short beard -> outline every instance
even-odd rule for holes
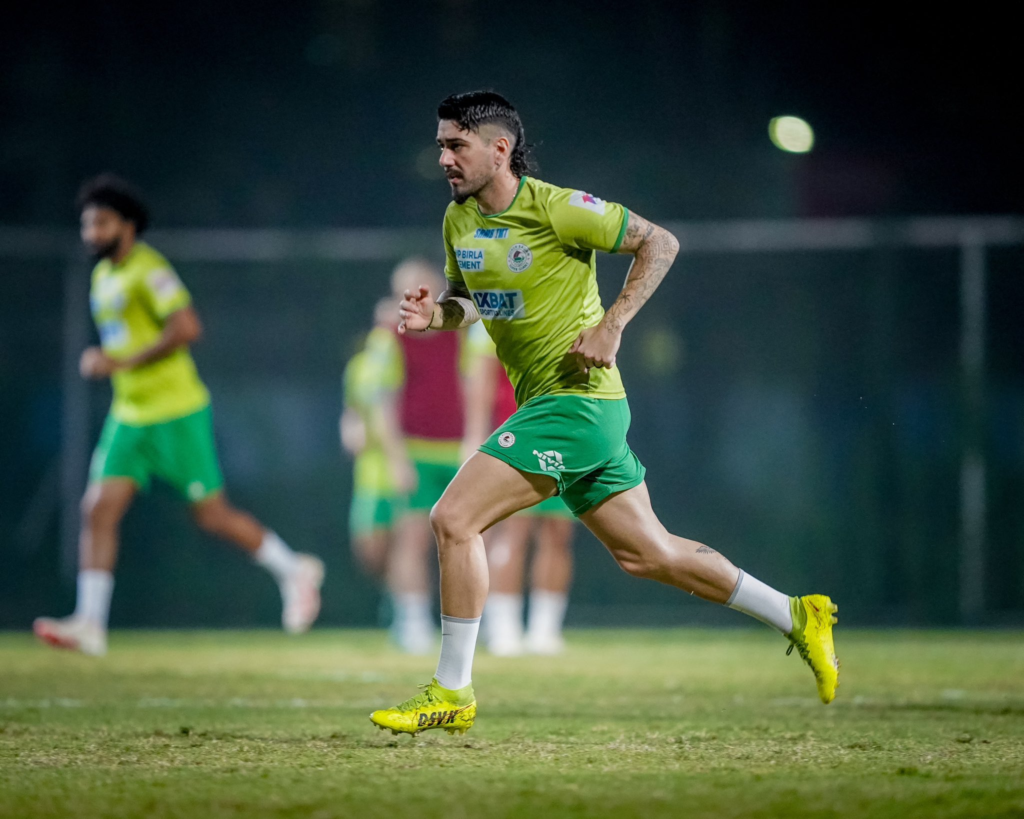
[[[113,257],[118,251],[122,240],[118,238],[104,245],[99,246],[93,245],[88,246],[89,253],[96,261],[100,261],[104,259]]]
[[[469,199],[477,195],[483,188],[486,184],[486,182],[478,185],[471,191],[461,192],[457,192],[453,185],[451,188],[451,193],[453,201],[457,204],[460,205],[464,204]]]

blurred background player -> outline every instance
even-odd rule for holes
[[[319,614],[323,564],[317,557],[297,553],[250,515],[228,504],[214,444],[209,393],[198,375],[188,348],[201,336],[201,326],[188,293],[173,268],[156,250],[139,240],[148,225],[148,212],[134,186],[116,177],[106,174],[84,183],[78,198],[82,241],[98,262],[92,273],[90,304],[102,345],[84,350],[79,367],[84,378],[112,380],[113,402],[91,462],[88,486],[82,502],[76,610],[64,619],[37,618],[33,631],[48,644],[97,656],[106,652],[108,616],[122,519],[137,493],[146,489],[153,475],[167,482],[185,498],[199,527],[244,549],[277,580],[283,600],[282,624],[290,632],[306,631]]]
[[[554,496],[497,524],[485,536],[491,585],[482,622],[487,649],[497,656],[515,656],[526,652],[538,654],[559,654],[564,648],[562,631],[573,567],[572,545],[574,516],[558,496]],[[514,389],[497,357],[495,346],[483,324],[478,322],[468,330],[468,358],[466,384],[466,439],[463,456],[468,457],[516,411]],[[528,625],[524,637],[523,624],[525,566],[530,537],[534,532],[535,542],[531,571]]]
[[[436,332],[398,334],[397,328],[387,333],[373,336],[366,349],[380,366],[386,383],[395,385],[394,392],[382,392],[381,401],[395,403],[383,413],[382,443],[387,451],[396,453],[394,463],[399,484],[410,487],[407,505],[398,521],[387,569],[387,582],[394,613],[392,636],[399,648],[410,653],[427,653],[433,649],[436,627],[431,591],[434,555],[434,541],[428,514],[458,470],[464,430],[464,413],[461,363],[463,334]],[[392,273],[391,286],[395,298],[428,282],[439,287],[445,282],[439,270],[424,259],[413,258],[400,263]]]
[[[401,437],[386,431],[396,429],[395,402],[391,398],[398,385],[395,380],[396,368],[381,358],[380,351],[388,349],[390,337],[396,326],[397,301],[382,298],[375,311],[375,324],[358,352],[346,364],[343,377],[343,412],[340,419],[340,435],[343,448],[354,457],[353,476],[353,493],[349,518],[350,535],[353,552],[366,572],[380,580],[385,577],[395,524],[405,508],[406,493],[416,482]]]

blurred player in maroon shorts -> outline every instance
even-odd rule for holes
[[[484,612],[484,632],[489,652],[501,656],[515,656],[523,653],[556,654],[563,650],[562,627],[573,570],[572,543],[574,516],[559,497],[554,496],[497,524],[486,536],[490,589]],[[494,345],[483,325],[477,322],[469,329],[466,389],[466,440],[463,453],[469,455],[516,411],[514,389],[497,357]],[[532,565],[528,624],[524,638],[523,617],[525,566],[530,537],[535,531],[535,546]]]

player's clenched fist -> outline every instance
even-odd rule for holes
[[[436,304],[427,287],[421,285],[416,291],[404,290],[404,296],[399,306],[399,312],[400,320],[397,332],[404,334],[407,330],[422,331],[427,330],[433,320]]]
[[[615,365],[616,355],[621,342],[621,333],[606,327],[602,322],[595,326],[582,330],[580,334],[568,352],[576,357],[577,363],[581,371],[587,372],[592,368],[610,368]]]

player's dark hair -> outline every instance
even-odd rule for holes
[[[439,120],[451,120],[462,130],[477,133],[483,124],[497,124],[506,130],[513,138],[513,145],[510,157],[510,170],[518,178],[536,171],[536,167],[530,155],[533,146],[526,143],[524,129],[519,115],[515,108],[507,99],[493,91],[472,91],[447,97],[438,105],[437,114]]]
[[[79,191],[76,202],[79,213],[89,206],[94,206],[110,208],[120,214],[124,219],[133,223],[137,235],[141,235],[149,225],[149,212],[142,199],[141,192],[129,182],[113,174],[104,173],[83,183]]]

